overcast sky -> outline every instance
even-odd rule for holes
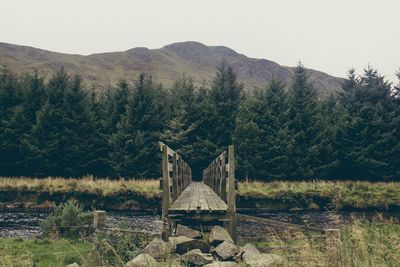
[[[4,42],[30,46],[58,52],[84,54],[125,50],[135,47],[159,48],[170,43],[184,41],[198,41],[208,45],[224,45],[250,57],[270,59],[282,65],[295,66],[300,59],[306,67],[320,70],[330,74],[343,77],[348,69],[353,66],[359,72],[369,64],[378,69],[392,81],[396,81],[395,73],[400,67],[400,0],[245,0],[240,1],[232,0],[143,0],[139,1],[129,0],[25,0],[0,0],[0,42]]]

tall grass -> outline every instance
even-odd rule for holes
[[[376,219],[372,222],[366,220],[358,219],[341,227],[341,237],[339,249],[341,257],[337,258],[336,262],[332,262],[328,252],[324,235],[316,232],[296,230],[297,231],[268,231],[268,235],[265,242],[254,243],[261,248],[268,249],[270,253],[275,253],[282,256],[285,260],[285,266],[302,266],[306,267],[321,266],[350,266],[354,267],[375,266],[400,266],[400,226],[397,221],[390,219]]]
[[[400,208],[400,182],[381,182],[353,181],[295,181],[291,182],[285,181],[265,182],[253,181],[248,183],[244,182],[239,183],[238,198],[250,200],[246,203],[256,203],[255,208],[268,208],[272,210],[289,209],[296,207],[303,209],[332,209],[336,210],[355,209],[376,209],[383,210],[391,208]],[[146,199],[154,199],[153,204],[156,206],[161,196],[158,179],[121,179],[117,180],[103,179],[94,179],[91,175],[81,178],[68,179],[57,177],[51,177],[40,179],[25,177],[14,178],[0,177],[0,192],[15,191],[21,192],[19,201],[24,201],[24,191],[39,193],[43,192],[51,194],[56,193],[86,193],[104,197],[117,195],[122,202],[125,193],[134,193]],[[238,207],[242,204],[239,200]]]
[[[125,191],[135,192],[149,198],[158,196],[160,192],[159,189],[159,180],[141,179],[121,179],[117,180],[103,179],[95,179],[91,176],[86,176],[81,178],[71,178],[67,179],[59,177],[50,177],[41,179],[25,177],[20,177],[16,178],[12,177],[4,177],[0,178],[0,190],[21,189],[35,191],[60,192],[85,192],[94,193],[102,196],[106,196]]]
[[[302,200],[322,198],[329,202],[331,208],[338,210],[347,208],[366,209],[387,209],[391,206],[395,206],[400,207],[400,182],[381,182],[353,181],[286,181],[264,182],[253,181],[249,183],[239,183],[239,195],[256,199],[277,199],[288,200],[293,199]]]

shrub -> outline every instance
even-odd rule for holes
[[[90,212],[84,212],[82,206],[78,204],[74,201],[68,201],[68,202],[58,205],[54,210],[51,215],[44,220],[41,224],[42,232],[44,236],[58,236],[72,238],[76,238],[88,235],[93,232],[92,221],[93,223],[93,214]]]

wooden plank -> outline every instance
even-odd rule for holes
[[[192,212],[197,211],[199,206],[201,212],[207,211],[211,212],[216,211],[227,211],[228,207],[227,207],[226,203],[221,200],[212,189],[203,183],[196,182],[192,182],[181,194],[175,202],[171,205],[170,210],[175,211],[184,211]]]

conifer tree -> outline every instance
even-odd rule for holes
[[[293,142],[291,149],[287,152],[290,156],[290,177],[297,179],[307,179],[315,175],[313,168],[316,163],[317,154],[316,152],[318,143],[317,140],[320,126],[318,121],[319,105],[316,91],[312,84],[309,82],[306,70],[300,62],[295,70],[294,77],[290,88],[289,103],[288,124],[289,133]]]
[[[157,98],[157,90],[162,90],[162,88],[156,86],[151,77],[146,77],[142,73],[135,84],[134,90],[132,95],[128,102],[126,113],[117,127],[116,133],[111,136],[110,143],[113,149],[110,156],[112,161],[114,170],[117,175],[125,177],[158,177],[160,172],[159,164],[158,147],[159,135],[163,128],[163,122],[161,119],[160,108],[158,105],[163,102]]]
[[[196,141],[196,137],[198,133],[199,121],[200,121],[199,114],[199,106],[197,100],[197,93],[193,83],[193,80],[183,75],[183,77],[175,82],[171,90],[172,111],[172,115],[167,124],[164,132],[161,137],[164,142],[175,149],[190,163],[196,152],[193,148],[193,142]]]
[[[7,176],[16,176],[21,175],[21,162],[23,159],[20,149],[20,138],[23,133],[20,128],[20,124],[22,120],[22,112],[21,108],[22,96],[21,84],[17,78],[5,67],[0,71],[0,175]]]
[[[243,169],[246,176],[250,175],[251,178],[265,179],[281,179],[287,176],[288,163],[287,150],[290,145],[291,140],[288,134],[288,130],[286,126],[287,111],[286,94],[284,90],[284,85],[279,81],[273,80],[267,88],[256,92],[254,96],[247,99],[241,107],[236,121],[235,142],[238,148],[239,171]]]
[[[67,152],[68,142],[62,135],[64,128],[64,118],[65,118],[63,109],[65,93],[69,84],[69,78],[63,68],[50,79],[46,88],[46,101],[38,112],[36,122],[32,129],[32,133],[27,143],[30,149],[30,152],[27,158],[30,163],[29,165],[34,167],[33,172],[38,176],[62,176],[66,175],[65,167],[63,165],[63,159]]]
[[[338,135],[337,145],[340,152],[340,162],[338,177],[349,177],[355,179],[366,179],[373,180],[394,178],[397,171],[394,166],[398,165],[398,156],[400,152],[400,146],[396,135],[399,124],[393,100],[390,83],[374,69],[370,67],[365,69],[356,86],[351,90],[346,92],[341,98],[341,103],[344,107],[346,111],[344,119],[344,124]]]
[[[232,138],[235,127],[235,121],[238,110],[243,97],[243,85],[237,81],[237,77],[232,68],[224,62],[217,68],[216,78],[213,81],[209,94],[210,100],[210,112],[212,112],[208,122],[209,129],[213,129],[209,136],[209,140],[217,146],[221,151],[232,143]]]

